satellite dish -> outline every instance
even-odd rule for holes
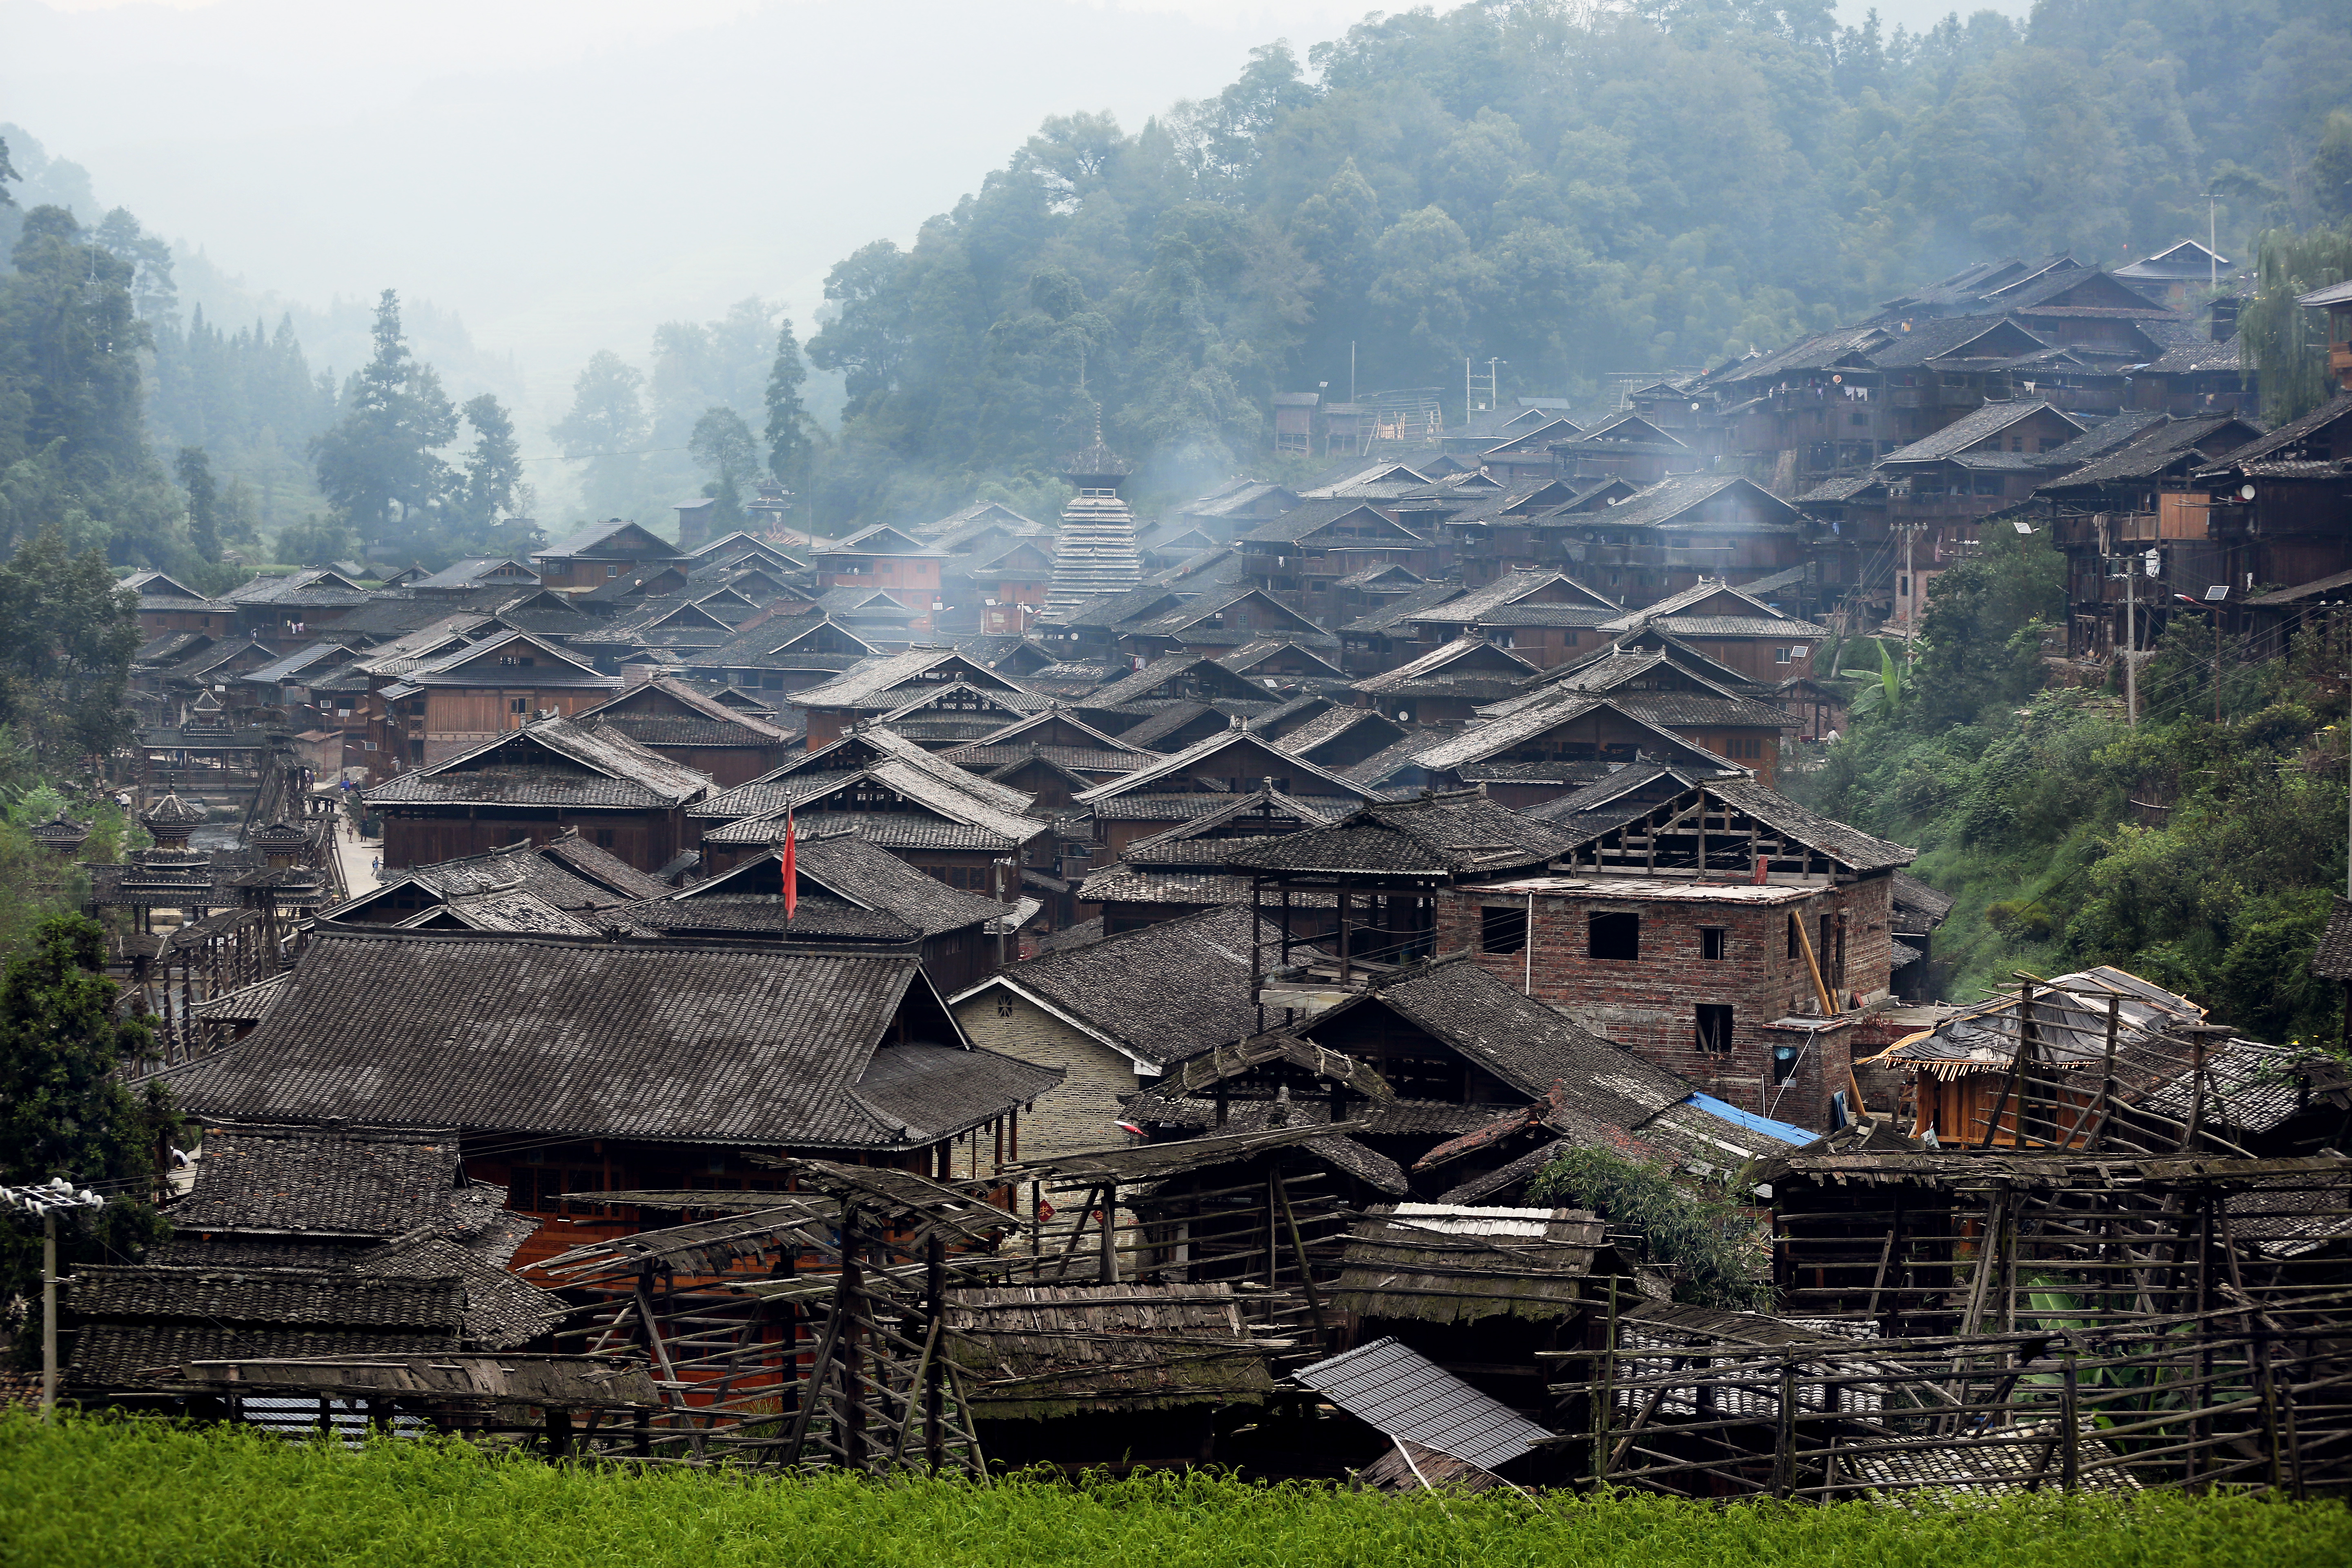
[[[2251,483],[2247,483],[2241,486],[2239,493],[2241,499],[2247,501],[2252,500],[2255,497],[2255,487]]]

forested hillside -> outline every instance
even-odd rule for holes
[[[1988,12],[1914,36],[1818,5],[1759,5],[1702,0],[1601,11],[1549,0],[1518,0],[1378,17],[1299,56],[1273,43],[1223,92],[1130,130],[1087,113],[1055,118],[908,249],[877,239],[835,268],[811,359],[846,376],[849,416],[814,479],[826,520],[908,516],[962,503],[984,482],[1034,488],[1099,398],[1112,444],[1150,460],[1140,488],[1170,494],[1260,458],[1276,390],[1348,387],[1352,344],[1356,388],[1461,387],[1465,356],[1504,359],[1504,392],[1571,392],[1612,371],[1695,366],[1846,318],[1903,286],[1984,256],[2058,250],[2114,261],[2206,228],[2208,189],[2220,193],[2222,238],[2338,216],[2352,193],[2330,170],[2352,153],[2352,119],[2329,126],[2352,66],[2352,45],[2330,0],[2044,0],[2023,26]]]
[[[1987,529],[1984,552],[1940,574],[1924,622],[1916,665],[1906,674],[1897,654],[1867,641],[1843,649],[1842,663],[1873,672],[1875,689],[1820,772],[1794,776],[1790,791],[1822,810],[1922,849],[1913,871],[1958,900],[1932,949],[1939,994],[1962,1002],[2012,984],[2019,970],[2041,975],[2111,963],[2197,998],[2221,1018],[2263,1039],[2336,1039],[2342,1008],[2337,988],[2307,972],[2334,894],[2346,890],[2347,670],[2352,670],[2352,622],[2312,620],[2297,630],[2286,656],[2255,660],[2235,638],[2217,644],[2200,618],[2179,616],[2143,671],[2137,728],[2116,691],[2044,687],[2042,628],[2063,614],[2063,562],[2046,535]]]

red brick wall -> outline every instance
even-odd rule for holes
[[[1821,916],[1844,917],[1845,955],[1841,1006],[1852,991],[1868,997],[1886,988],[1890,879],[1881,877],[1844,887],[1825,887],[1794,902],[1772,905],[1615,899],[1596,895],[1536,899],[1531,993],[1539,1000],[1568,1008],[1581,1023],[1740,1108],[1758,1111],[1775,1102],[1779,1119],[1825,1129],[1830,1092],[1844,1088],[1850,1049],[1841,1032],[1819,1036],[1784,1096],[1769,1084],[1771,1052],[1778,1045],[1804,1045],[1803,1034],[1763,1027],[1777,1017],[1819,1010],[1803,952],[1788,955],[1788,917],[1796,912],[1818,947]],[[1467,889],[1442,893],[1437,900],[1437,952],[1473,952],[1475,962],[1517,988],[1530,971],[1524,952],[1491,955],[1482,951],[1482,906],[1526,909],[1526,899]],[[1631,911],[1641,917],[1639,957],[1630,963],[1589,957],[1589,916],[1595,911]],[[1701,1050],[1696,1042],[1696,1007],[1703,1003],[1733,1007],[1732,1047],[1727,1054]],[[1725,958],[1702,958],[1702,927],[1726,931]]]

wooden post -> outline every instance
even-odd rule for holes
[[[1786,1498],[1793,1483],[1794,1468],[1796,1372],[1794,1361],[1784,1361],[1781,1368],[1776,1423],[1775,1448],[1770,1493],[1776,1499]]]
[[[1115,1181],[1101,1188],[1102,1204],[1099,1242],[1099,1279],[1104,1285],[1116,1284],[1118,1280],[1118,1265],[1116,1248],[1118,1189]]]
[[[554,1462],[570,1458],[573,1451],[574,1443],[571,1411],[551,1406],[545,1411],[545,1447],[547,1460]]]
[[[1599,1375],[1595,1381],[1591,1416],[1593,1438],[1592,1479],[1596,1486],[1606,1483],[1610,1454],[1609,1436],[1613,1408],[1613,1386],[1618,1326],[1618,1278],[1613,1274],[1609,1277],[1608,1311]]]
[[[945,1464],[945,1442],[943,1418],[944,1391],[944,1238],[935,1228],[929,1239],[926,1260],[927,1291],[932,1352],[927,1355],[922,1392],[927,1462],[932,1474],[938,1475]]]
[[[2077,1352],[2070,1345],[2063,1350],[2061,1393],[2061,1419],[2063,1426],[2062,1490],[2073,1494],[2079,1486],[2079,1421]]]
[[[2026,1018],[2032,1009],[2032,982],[2026,980],[2021,982],[2021,999],[2018,1037],[2011,1072],[2004,1077],[2001,1091],[1997,1098],[1977,1147],[1980,1150],[1990,1148],[1997,1133],[2000,1121],[2020,1080],[2027,1049]],[[2018,1135],[2013,1142],[2013,1147],[2022,1147],[2023,1136],[2022,1119],[2021,1115]]]
[[[1286,1187],[1277,1169],[1270,1178],[1270,1185],[1277,1200],[1301,1278],[1301,1284],[1318,1343],[1328,1348],[1326,1323],[1299,1227],[1286,1194]]]
[[[863,1390],[864,1370],[862,1363],[862,1237],[857,1231],[856,1207],[845,1203],[842,1213],[841,1230],[842,1266],[836,1288],[841,1336],[843,1411],[838,1429],[846,1464],[862,1468],[867,1458],[866,1416]]]

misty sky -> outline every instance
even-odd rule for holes
[[[1109,109],[1129,128],[1177,99],[1212,94],[1232,79],[1252,46],[1286,36],[1297,49],[1342,30],[1369,7],[1333,0],[405,0],[397,6],[338,0],[0,0],[0,114],[89,170],[97,194],[261,289],[317,307],[391,288],[460,314],[480,349],[518,361],[530,403],[551,410],[585,354],[607,345],[641,360],[656,321],[713,316],[747,293],[783,300],[804,329],[827,268],[856,246],[884,235],[906,244],[921,220],[971,189],[1048,114]],[[1881,16],[1919,26],[1951,6],[1930,0],[1891,0]]]

